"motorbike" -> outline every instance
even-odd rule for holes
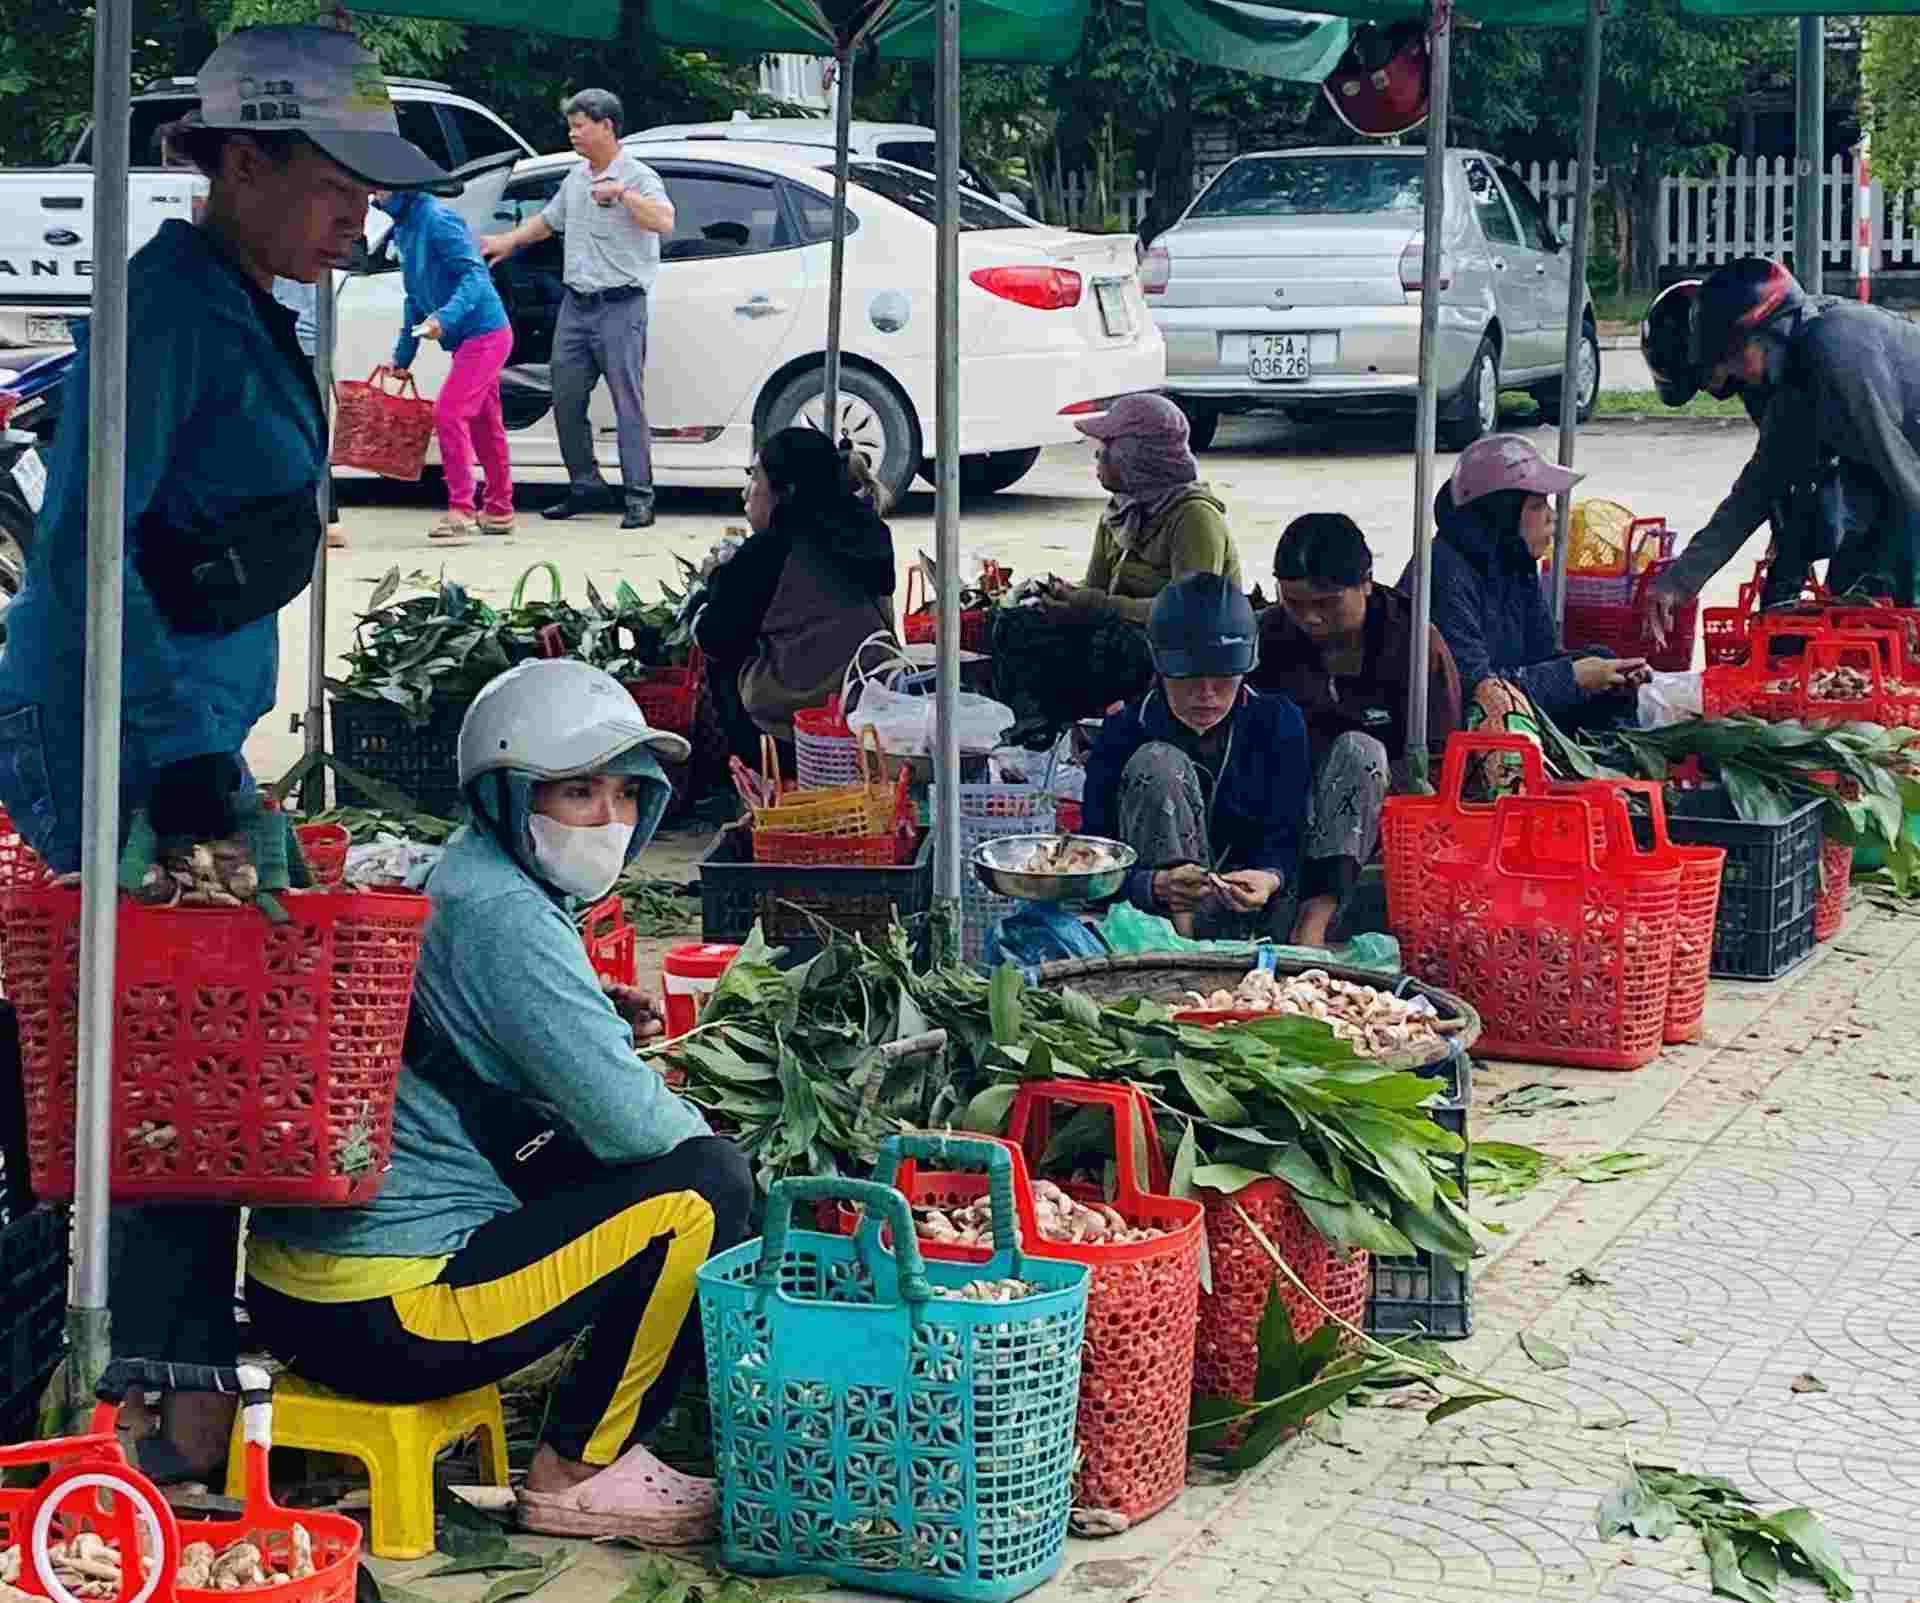
[[[46,485],[46,455],[52,442],[75,353],[70,350],[47,356],[17,370],[0,366],[0,639],[4,639],[4,613],[23,583],[26,562]]]

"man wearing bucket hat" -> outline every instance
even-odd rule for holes
[[[1650,308],[1641,339],[1663,401],[1681,406],[1702,387],[1722,400],[1738,394],[1761,432],[1753,456],[1718,509],[1649,592],[1655,629],[1665,633],[1675,609],[1727,563],[1764,520],[1774,522],[1775,563],[1762,599],[1767,606],[1797,598],[1812,560],[1831,557],[1826,583],[1836,592],[1891,593],[1900,605],[1913,605],[1920,582],[1920,328],[1880,308],[1806,292],[1784,265],[1758,257],[1733,261],[1700,282],[1673,286]]]
[[[276,278],[307,282],[345,263],[362,230],[370,188],[444,184],[447,174],[400,136],[377,61],[346,32],[321,27],[265,27],[234,33],[201,67],[199,119],[170,138],[211,180],[202,222],[168,221],[129,264],[125,464],[124,689],[121,771],[123,817],[143,809],[160,836],[202,842],[233,836],[252,787],[240,754],[251,727],[271,710],[277,685],[277,612],[307,587],[323,530],[317,496],[328,451],[326,415],[291,312],[272,296]],[[61,426],[37,537],[0,657],[0,800],[25,838],[57,873],[81,866],[89,417],[80,407]],[[115,1353],[231,1366],[238,1353],[230,1286],[237,1244],[237,1209],[176,1207],[120,1211],[114,1221],[112,1308]],[[167,1479],[203,1476],[225,1456],[227,1400],[197,1396],[168,1399],[159,1437],[143,1444],[143,1464]],[[83,326],[72,393],[86,395],[92,353]]]
[[[1530,443],[1516,435],[1493,435],[1461,452],[1452,477],[1436,496],[1431,588],[1432,622],[1448,646],[1460,675],[1468,729],[1490,724],[1499,732],[1532,732],[1535,708],[1566,729],[1612,724],[1633,709],[1632,688],[1647,676],[1644,659],[1617,659],[1600,650],[1563,650],[1541,580],[1541,565],[1552,548],[1554,521],[1550,498],[1568,491],[1585,476],[1544,460]],[[1410,590],[1411,567],[1398,588]]]

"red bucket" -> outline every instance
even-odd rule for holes
[[[668,1038],[681,1037],[694,1028],[705,1002],[740,949],[735,943],[686,943],[671,948],[662,959],[662,985]]]

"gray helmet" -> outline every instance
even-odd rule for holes
[[[1258,635],[1251,603],[1238,586],[1219,573],[1195,573],[1166,586],[1154,600],[1149,617],[1148,634],[1155,670],[1165,678],[1221,677],[1248,674],[1258,663]]]
[[[485,773],[514,770],[541,781],[568,778],[597,771],[634,748],[645,746],[667,761],[684,762],[690,754],[690,743],[679,735],[651,728],[632,696],[606,672],[574,659],[525,661],[486,684],[463,719],[458,744],[459,778],[463,791]]]

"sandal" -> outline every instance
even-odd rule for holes
[[[718,1501],[715,1481],[688,1476],[668,1467],[643,1446],[634,1446],[606,1468],[564,1493],[519,1492],[517,1502],[519,1526],[530,1533],[595,1538],[626,1538],[651,1546],[699,1545],[714,1540],[718,1533]]]
[[[457,545],[466,543],[478,530],[477,524],[470,519],[461,515],[449,513],[438,522],[429,532],[429,540],[437,544]]]

